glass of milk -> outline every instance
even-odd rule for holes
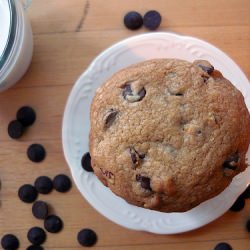
[[[10,87],[16,83],[24,74],[28,68],[30,64],[32,56],[33,50],[33,40],[31,27],[25,13],[24,6],[23,2],[19,0],[0,0],[0,92]]]

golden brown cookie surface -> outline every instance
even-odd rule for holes
[[[168,212],[177,211],[185,211],[216,195],[225,189],[230,183],[233,177],[246,168],[245,156],[250,140],[250,116],[244,102],[244,98],[238,90],[206,61],[196,61],[192,63],[175,59],[156,59],[137,64],[118,72],[101,86],[97,91],[92,103],[91,114],[90,150],[92,165],[97,177],[116,194],[122,197],[130,203],[147,208]]]

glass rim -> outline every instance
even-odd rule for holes
[[[10,23],[9,32],[5,47],[2,53],[2,55],[0,55],[0,71],[3,67],[3,66],[7,60],[11,52],[13,47],[16,34],[17,20],[17,13],[16,9],[15,0],[8,0],[8,4],[10,15]]]

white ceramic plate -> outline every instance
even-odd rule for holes
[[[250,180],[250,167],[244,172],[235,177],[231,185],[216,197],[203,203],[187,212],[181,213],[165,213],[149,210],[131,205],[122,199],[115,195],[99,181],[93,173],[86,172],[81,166],[81,158],[84,153],[88,151],[88,138],[90,125],[89,114],[91,102],[97,88],[108,78],[114,73],[127,66],[140,61],[155,58],[171,58],[173,57],[192,61],[196,59],[207,59],[229,79],[243,94],[249,110],[250,108],[250,85],[245,75],[235,63],[225,54],[215,47],[201,40],[195,38],[168,33],[150,33],[129,38],[118,43],[109,48],[99,55],[77,81],[72,90],[68,99],[64,115],[62,135],[64,153],[75,182],[78,188],[87,201],[98,211],[103,215],[112,221],[122,226],[130,229],[146,231],[161,234],[171,234],[184,232],[198,228],[216,219],[228,210],[239,195],[244,191]],[[250,157],[250,149],[247,156]]]

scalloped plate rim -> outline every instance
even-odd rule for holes
[[[155,33],[148,33],[130,37],[123,40],[109,47],[101,53],[93,60],[85,71],[81,75],[77,80],[72,89],[68,97],[66,105],[64,112],[63,119],[62,134],[63,150],[65,158],[68,164],[72,175],[77,187],[80,192],[89,203],[100,213],[104,216],[117,224],[130,229],[147,231],[152,233],[165,234],[173,234],[180,233],[196,229],[202,226],[211,222],[219,217],[227,211],[227,210],[218,215],[212,220],[208,221],[204,220],[203,223],[198,226],[191,228],[183,228],[178,230],[166,231],[162,232],[160,229],[160,231],[148,229],[139,225],[131,225],[128,221],[128,223],[124,219],[123,223],[117,222],[115,216],[113,217],[111,214],[107,215],[106,213],[111,211],[103,211],[99,208],[97,204],[94,203],[92,198],[84,193],[79,185],[77,185],[78,180],[74,173],[72,165],[71,160],[67,153],[68,148],[67,143],[67,137],[65,134],[67,130],[67,114],[69,113],[71,101],[72,96],[74,96],[81,85],[84,79],[91,71],[95,66],[96,63],[104,57],[108,53],[112,52],[113,49],[118,48],[123,45],[134,40],[138,40],[149,37],[157,36],[165,36],[165,35],[179,39],[193,40],[199,43],[203,43],[210,47],[210,49],[215,50],[220,53],[221,53],[231,61],[234,65],[238,67],[238,71],[240,71],[241,75],[245,81],[248,81],[247,77],[245,76],[243,72],[237,64],[227,55],[222,51],[209,43],[200,39],[189,36],[178,35],[174,33],[160,32]]]

